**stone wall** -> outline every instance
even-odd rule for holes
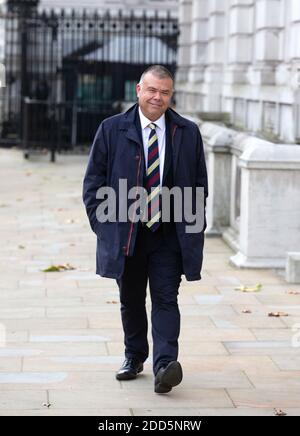
[[[192,119],[199,124],[205,146],[209,183],[209,195],[207,203],[207,236],[214,236],[221,235],[237,253],[229,260],[235,265],[241,267],[264,268],[285,268],[288,253],[298,253],[300,245],[300,147],[294,144],[276,144],[230,129],[223,125],[207,122],[199,121]]]

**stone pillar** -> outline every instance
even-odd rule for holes
[[[4,102],[5,90],[7,79],[6,69],[4,64],[5,60],[5,40],[6,36],[5,27],[5,15],[6,9],[4,0],[0,0],[0,124],[1,126],[4,118]]]
[[[191,60],[191,39],[192,17],[192,0],[180,0],[179,9],[179,20],[180,34],[178,48],[178,68],[176,78],[178,82],[188,82],[188,76]]]
[[[199,83],[203,82],[204,76],[204,71],[207,60],[207,53],[208,31],[208,0],[193,0],[192,16],[193,18],[192,26],[191,47],[191,66],[189,74],[189,78],[190,82],[195,83]]]
[[[287,252],[286,267],[286,272],[285,277],[287,282],[290,283],[300,283],[300,252],[289,252],[288,254]]]
[[[286,125],[287,134],[284,136],[293,136],[293,140],[300,138],[300,46],[299,42],[300,34],[300,1],[296,0],[289,0],[291,1],[289,33],[290,38],[286,39],[285,51],[289,54],[290,61],[288,66],[292,75],[288,77],[289,81],[289,85],[292,85],[294,96],[294,105],[289,107],[289,122],[284,124],[282,122],[282,130]]]
[[[269,268],[284,268],[286,263],[286,253],[299,251],[300,243],[300,233],[299,229],[300,217],[300,198],[299,194],[300,178],[300,147],[293,145],[284,145],[274,144],[254,138],[249,137],[244,153],[240,156],[241,178],[241,204],[240,223],[239,252],[229,260],[238,267]]]
[[[4,53],[5,35],[5,28],[4,11],[5,10],[4,5],[4,1],[2,0],[0,0],[0,63],[3,63],[4,59]]]
[[[251,83],[255,85],[271,85],[275,84],[275,69],[281,59],[280,48],[280,41],[281,33],[284,24],[283,19],[284,12],[281,0],[257,0],[255,3],[255,25],[254,48],[254,65],[249,71],[249,78]]]
[[[208,41],[208,64],[205,73],[206,88],[203,111],[208,112],[221,112],[221,98],[223,77],[223,73],[225,58],[225,15],[227,0],[211,0],[208,2],[209,8]]]
[[[229,129],[210,123],[203,123],[201,126],[201,132],[204,140],[207,160],[208,174],[209,195],[207,201],[207,225],[206,234],[209,236],[221,235],[224,228],[230,226],[230,198],[231,168],[231,159],[230,148],[235,132]]]
[[[181,112],[189,112],[189,88],[188,79],[191,60],[191,37],[192,15],[192,0],[180,0],[179,9],[179,25],[180,33],[178,47],[177,66],[178,64],[176,75],[176,108]]]
[[[289,46],[291,59],[295,60],[295,59],[299,60],[300,58],[300,47],[299,43],[300,25],[300,2],[297,0],[290,0],[291,2],[291,11],[290,15],[291,19],[290,27],[291,35],[291,39],[289,42]],[[285,48],[288,49],[288,47]]]
[[[252,50],[254,18],[253,0],[230,0],[228,31],[228,57],[225,78],[225,83],[234,84],[247,83],[247,71],[249,66],[252,62]]]

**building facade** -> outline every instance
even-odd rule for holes
[[[208,235],[221,234],[236,252],[230,262],[241,267],[255,267],[286,268],[286,277],[290,282],[300,281],[300,145],[300,0],[180,0],[179,18],[180,32],[178,62],[177,68],[176,99],[178,110],[194,118],[201,128],[206,147],[210,193],[208,204]]]
[[[229,114],[230,121],[236,126],[259,134],[270,139],[282,142],[300,142],[300,4],[299,0],[180,0],[180,8],[181,36],[178,63],[177,87],[180,104],[183,109],[195,108],[199,112],[220,112]]]

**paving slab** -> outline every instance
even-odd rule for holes
[[[184,381],[168,395],[156,395],[153,389],[151,327],[148,334],[150,354],[139,377],[131,382],[120,382],[115,379],[115,373],[124,360],[123,334],[121,325],[118,288],[115,281],[101,278],[95,274],[95,255],[96,239],[90,229],[81,198],[82,182],[88,156],[58,155],[55,165],[38,156],[25,161],[19,149],[0,149],[0,169],[1,173],[0,200],[0,344],[0,415],[30,415],[37,416],[70,415],[111,416],[147,415],[176,416],[274,416],[274,408],[281,408],[290,416],[300,416],[300,349],[297,345],[299,340],[300,320],[300,286],[287,284],[283,277],[270,270],[237,269],[228,263],[233,252],[221,238],[206,238],[202,280],[197,282],[188,282],[183,276],[179,293],[179,303],[181,310],[181,325],[179,359],[183,365]],[[71,264],[75,270],[47,273],[42,270],[51,264]],[[245,293],[236,291],[235,286],[263,284],[259,293]],[[277,318],[268,317],[269,311],[285,311],[289,316]],[[148,289],[147,310],[150,315],[151,306]],[[48,402],[52,405],[48,408],[42,405]]]

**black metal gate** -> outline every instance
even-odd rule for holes
[[[163,17],[158,14],[137,16],[134,12],[120,11],[116,14],[95,12],[38,11],[35,7],[11,8],[5,16],[6,28],[5,61],[7,85],[3,93],[1,120],[1,142],[25,142],[25,147],[37,147],[68,148],[78,145],[90,144],[98,126],[102,119],[120,111],[121,103],[135,101],[135,86],[142,71],[151,64],[161,64],[167,66],[174,74],[176,66],[176,60],[178,29],[177,20],[168,15]]]

